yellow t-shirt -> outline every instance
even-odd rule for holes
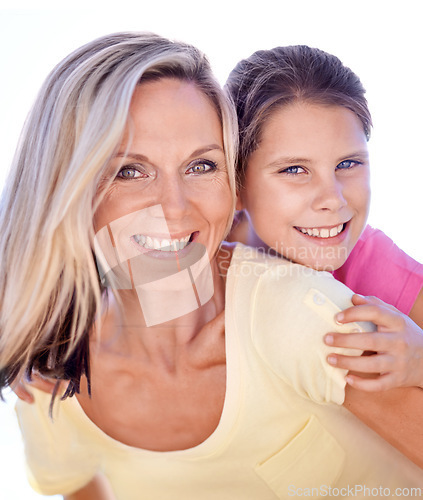
[[[66,494],[82,487],[99,471],[108,478],[118,500],[254,500],[271,500],[302,496],[317,498],[329,496],[349,496],[357,498],[386,498],[386,493],[395,494],[395,488],[421,487],[423,492],[423,472],[375,434],[341,406],[344,396],[345,372],[327,365],[326,355],[334,350],[325,346],[321,337],[329,331],[351,331],[364,325],[338,326],[333,318],[337,311],[349,306],[352,293],[328,273],[321,273],[278,259],[268,259],[239,244],[235,249],[227,279],[226,320],[227,385],[224,407],[218,427],[203,443],[190,449],[168,452],[155,452],[127,446],[106,435],[86,416],[75,398],[56,403],[53,421],[48,418],[49,395],[34,390],[37,403],[30,405],[18,400],[17,411],[25,443],[29,478],[34,489],[45,494]],[[378,497],[377,488],[384,488]]]

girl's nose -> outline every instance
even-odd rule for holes
[[[334,175],[332,178],[325,178],[319,180],[315,187],[315,195],[313,204],[313,208],[320,211],[323,210],[335,212],[346,206],[347,202],[343,194],[344,186]]]

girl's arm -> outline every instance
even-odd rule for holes
[[[418,296],[410,312],[409,317],[418,325],[423,329],[423,287],[420,291]]]

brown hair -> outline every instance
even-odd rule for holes
[[[365,90],[359,78],[335,56],[318,49],[302,45],[297,45],[257,51],[248,58],[239,62],[230,74],[226,83],[226,89],[234,101],[237,112],[240,138],[237,168],[238,181],[242,183],[249,155],[258,148],[264,123],[275,109],[298,100],[311,102],[319,104],[344,106],[354,112],[362,122],[367,139],[370,137],[371,117],[365,97]]]

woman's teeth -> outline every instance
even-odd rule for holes
[[[177,251],[181,250],[187,246],[190,240],[191,234],[183,238],[179,239],[161,239],[143,235],[141,234],[137,234],[133,236],[134,241],[143,247],[150,250],[171,251]]]
[[[327,238],[334,237],[341,233],[344,227],[344,223],[339,225],[331,228],[330,229],[326,228],[318,229],[320,228],[305,228],[297,227],[297,229],[304,234],[314,237],[323,238]]]

